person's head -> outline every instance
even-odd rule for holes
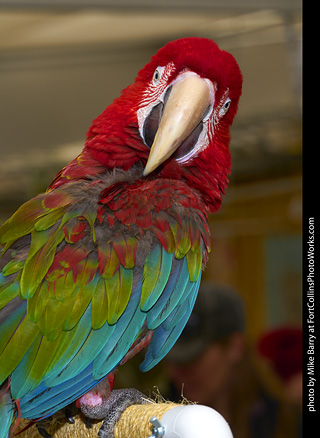
[[[257,344],[259,355],[268,361],[273,371],[281,382],[283,387],[284,392],[287,398],[297,404],[302,404],[302,331],[301,327],[294,327],[282,326],[270,330],[262,334]]]
[[[232,387],[235,376],[236,369],[245,354],[245,317],[243,301],[238,294],[229,288],[203,283],[200,288],[199,295],[189,321],[177,342],[167,357],[167,369],[170,379],[178,391],[183,388],[183,395],[188,399],[209,405],[225,391]]]

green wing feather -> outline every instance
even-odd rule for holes
[[[0,382],[3,382],[12,372],[23,358],[39,333],[39,327],[28,318],[26,314],[25,314],[20,322],[18,326],[10,327],[12,335],[9,338],[7,343],[2,352],[0,358]],[[7,332],[10,330],[7,330],[1,335],[8,339]]]
[[[51,266],[55,257],[57,245],[62,242],[64,235],[63,230],[58,230],[50,235],[47,231],[33,231],[30,249],[29,253],[22,271],[22,274],[20,284],[20,293],[22,298],[30,298],[42,282],[44,277]]]
[[[11,302],[14,298],[18,296],[19,292],[19,286],[15,279],[10,280],[12,281],[7,282],[3,285],[1,286],[0,284],[0,309],[4,308],[7,304]]]
[[[146,258],[145,261],[143,273],[143,281],[141,297],[141,310],[147,311],[155,304],[162,292],[168,280],[171,269],[173,255],[166,252],[164,248],[159,245],[156,245]]]
[[[128,303],[132,290],[133,272],[120,266],[119,270],[116,273],[111,279],[106,279],[106,285],[108,301],[108,322],[110,325],[115,324],[124,311]]]

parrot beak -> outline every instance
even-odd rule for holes
[[[192,73],[183,73],[172,86],[172,89],[165,105],[159,126],[152,145],[147,163],[143,172],[144,176],[148,175],[173,154],[198,125],[201,121],[206,111],[213,100],[213,94],[208,81]]]

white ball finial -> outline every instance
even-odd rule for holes
[[[165,432],[165,438],[233,438],[231,430],[225,419],[215,410],[206,406],[200,405],[183,405],[172,408],[163,415],[161,422]]]

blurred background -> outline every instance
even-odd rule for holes
[[[209,282],[223,284],[235,288],[244,300],[249,342],[254,343],[265,330],[282,325],[301,325],[302,262],[301,258],[302,208],[301,74],[302,44],[302,17],[300,0],[64,0],[0,0],[0,218],[1,223],[24,201],[45,189],[58,170],[79,153],[91,122],[135,77],[137,72],[161,46],[170,40],[188,36],[209,37],[235,56],[243,73],[244,85],[238,113],[232,129],[231,151],[233,160],[233,171],[221,211],[211,218],[213,240],[212,252],[203,278]]]

